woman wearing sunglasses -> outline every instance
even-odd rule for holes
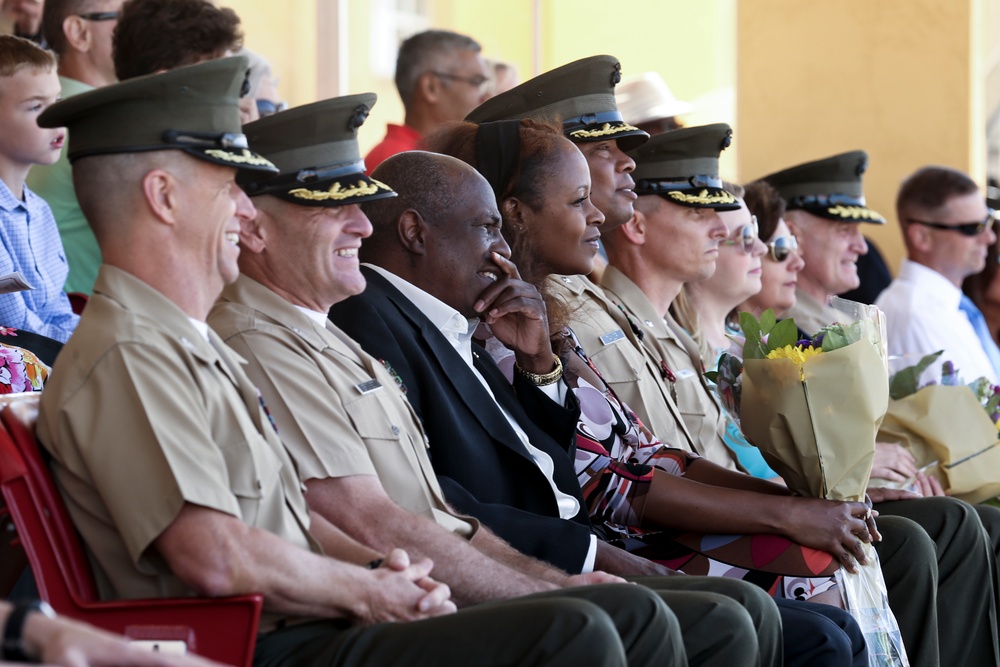
[[[691,574],[718,574],[752,580],[779,597],[799,597],[840,606],[840,595],[833,576],[840,558],[817,549],[832,537],[821,526],[830,501],[789,497],[781,487],[758,482],[749,487],[744,474],[728,471],[706,460],[662,444],[618,397],[565,323],[566,306],[546,292],[548,276],[588,274],[592,269],[603,216],[590,201],[590,174],[582,154],[554,128],[529,121],[505,121],[479,125],[453,123],[426,139],[425,148],[464,160],[482,173],[495,189],[503,222],[502,230],[523,279],[536,285],[546,300],[553,349],[562,363],[563,377],[580,403],[574,464],[594,528],[602,538],[643,557]],[[502,369],[512,369],[512,353],[493,338],[484,343]],[[805,516],[813,534],[807,536],[789,526],[802,524]],[[762,246],[754,237],[745,241],[759,259]],[[785,538],[794,533],[813,549]]]
[[[768,250],[759,238],[758,222],[742,201],[738,210],[718,213],[728,228],[727,238],[721,241],[714,274],[702,281],[685,283],[679,296],[671,306],[676,320],[690,332],[698,343],[705,366],[713,369],[719,354],[730,347],[731,342],[727,335],[729,325],[732,325],[736,306],[761,290],[762,257]],[[726,183],[725,189],[741,201],[743,196],[743,187]]]
[[[804,261],[799,253],[796,239],[791,233],[783,218],[785,207],[784,201],[772,187],[762,180],[746,186],[744,200],[751,213],[755,215],[759,226],[760,238],[766,242],[767,253],[762,262],[761,288],[757,293],[746,298],[738,310],[748,311],[758,317],[764,310],[773,309],[779,318],[795,304],[798,272],[804,267]]]

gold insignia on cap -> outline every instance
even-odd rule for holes
[[[684,203],[709,205],[718,204],[732,204],[736,202],[736,198],[731,194],[724,191],[720,191],[715,194],[711,194],[706,190],[703,189],[699,194],[695,195],[686,193],[679,191],[669,191],[664,193],[671,198]]]
[[[633,126],[625,123],[613,127],[610,123],[604,123],[601,129],[593,130],[587,130],[581,129],[570,132],[569,136],[573,138],[594,138],[616,134],[627,131],[638,131],[639,128]]]
[[[354,197],[369,196],[377,193],[381,190],[392,192],[391,188],[382,182],[369,178],[370,182],[358,181],[357,185],[350,186],[345,188],[340,183],[336,183],[328,190],[312,190],[301,188],[291,190],[287,193],[295,198],[313,201],[342,200]]]
[[[242,149],[242,154],[235,154],[229,151],[218,149],[209,149],[204,151],[205,155],[228,162],[240,164],[248,164],[256,166],[265,166],[274,167],[273,163],[264,158],[254,154],[246,149]]]
[[[858,220],[858,219],[873,220],[884,220],[883,216],[872,210],[866,207],[838,205],[827,209],[828,213],[842,218]]]

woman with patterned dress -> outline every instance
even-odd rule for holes
[[[546,298],[554,350],[564,364],[564,377],[581,406],[574,456],[576,469],[592,521],[602,537],[623,548],[686,573],[732,576],[752,581],[780,597],[809,598],[838,605],[840,597],[832,574],[839,568],[842,536],[854,542],[857,531],[867,540],[875,529],[866,505],[847,502],[852,520],[848,530],[831,517],[846,515],[842,502],[791,497],[786,488],[721,468],[697,456],[662,444],[615,394],[565,325],[566,305],[546,294],[545,283],[549,274],[587,274],[592,268],[603,215],[589,202],[590,178],[587,163],[577,148],[552,127],[526,120],[482,124],[452,124],[427,140],[425,148],[459,158],[478,169],[495,188],[504,231],[523,279],[535,284]],[[513,358],[494,338],[485,343],[502,368],[512,371]]]

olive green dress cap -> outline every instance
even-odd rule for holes
[[[239,99],[247,74],[247,59],[241,56],[209,61],[156,74],[136,78],[96,89],[53,104],[38,117],[40,127],[67,127],[69,131],[68,158],[73,161],[86,156],[174,149],[183,151],[199,159],[243,170],[274,172],[276,168],[267,160],[249,150],[240,126]]]
[[[364,123],[377,99],[373,92],[329,99],[289,109],[248,124],[244,127],[250,146],[275,164],[279,170],[278,175],[238,174],[238,182],[250,196],[269,194],[300,205],[329,207],[352,204],[395,196],[394,192],[386,185],[365,175],[365,166],[360,154],[357,138],[358,128]]]
[[[629,153],[637,164],[632,176],[636,182],[634,190],[639,195],[658,195],[675,204],[696,208],[710,208],[723,211],[740,209],[740,202],[730,193],[725,191],[719,174],[719,155],[732,141],[732,130],[728,124],[720,123],[678,129],[655,135],[645,144]]]
[[[885,217],[867,207],[863,192],[862,175],[867,170],[868,156],[864,151],[856,150],[801,164],[774,173],[760,179],[774,187],[786,202],[788,210],[803,210],[817,216],[833,220],[885,224]]]
[[[591,142],[616,139],[623,150],[631,150],[649,139],[647,133],[623,121],[616,105],[614,89],[621,78],[621,65],[614,56],[602,55],[585,58],[546,72],[488,100],[472,111],[465,120],[475,123],[505,120],[529,119],[562,123],[564,134],[573,142]]]

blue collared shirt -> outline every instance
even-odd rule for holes
[[[31,331],[63,342],[67,341],[80,319],[73,311],[63,288],[68,272],[68,265],[55,221],[47,203],[25,187],[23,202],[14,196],[6,184],[0,181],[0,276],[19,270],[35,289],[7,294],[0,294],[0,325]]]

